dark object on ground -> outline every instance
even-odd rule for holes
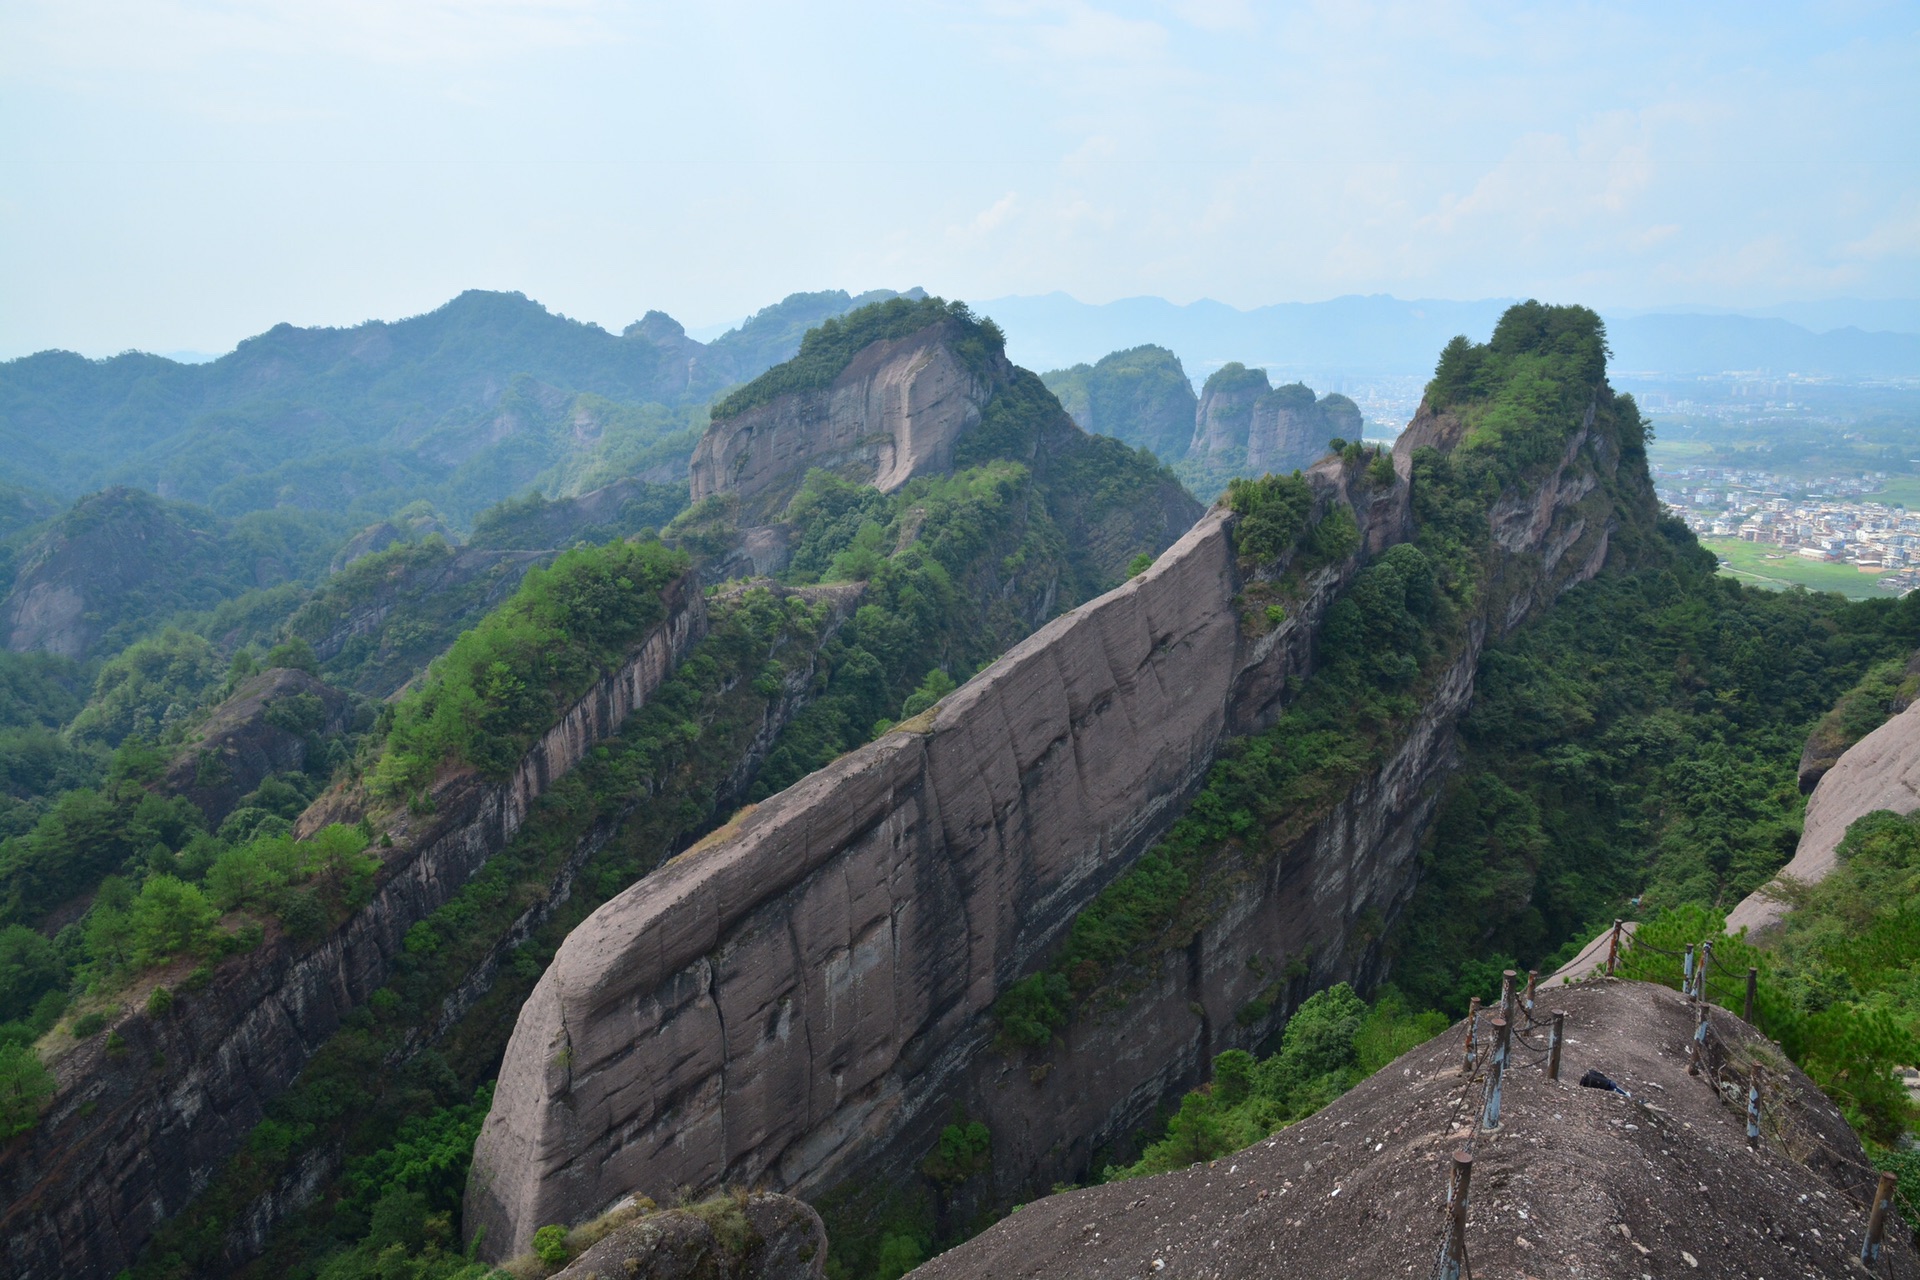
[[[805,1203],[784,1195],[758,1193],[740,1198],[722,1196],[695,1206],[649,1213],[619,1227],[554,1275],[551,1280],[822,1280],[828,1243],[819,1216]]]
[[[1584,1087],[1597,1089],[1610,1090],[1630,1098],[1631,1094],[1610,1078],[1597,1070],[1589,1069],[1580,1077],[1579,1084]]]
[[[1694,1013],[1676,992],[1645,984],[1600,979],[1554,991],[1554,1003],[1568,1010],[1564,1062],[1569,1077],[1599,1060],[1643,1101],[1547,1079],[1543,1062],[1522,1045],[1505,1077],[1501,1128],[1475,1141],[1466,1240],[1473,1275],[1484,1277],[1862,1276],[1858,1258],[1877,1178],[1837,1109],[1769,1043],[1737,1018],[1716,1009],[1704,1074],[1686,1075]],[[913,1273],[914,1280],[1065,1280],[1122,1277],[1280,1277],[1313,1280],[1429,1275],[1440,1243],[1451,1153],[1467,1143],[1480,1092],[1459,1076],[1461,1027],[1403,1056],[1313,1116],[1242,1152],[1161,1176],[1109,1184],[1042,1198]],[[1757,1152],[1747,1150],[1743,1089],[1736,1100],[1733,1081],[1753,1060],[1764,1064],[1763,1139]],[[1883,1276],[1915,1280],[1920,1270],[1908,1228],[1889,1224]]]

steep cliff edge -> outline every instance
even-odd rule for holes
[[[125,1008],[112,1022],[112,1034],[78,1042],[52,1063],[60,1088],[37,1128],[0,1150],[0,1185],[7,1203],[0,1220],[9,1273],[20,1277],[109,1275],[131,1264],[148,1236],[197,1194],[314,1053],[388,977],[412,927],[446,902],[519,830],[532,803],[642,705],[707,629],[706,604],[695,579],[687,575],[662,592],[666,618],[637,643],[625,664],[594,684],[527,750],[504,781],[492,782],[467,769],[437,781],[428,804],[386,815],[381,870],[371,900],[316,944],[288,937],[274,926],[257,950],[218,965],[198,987],[186,981],[169,1008],[139,1012]],[[361,816],[358,805],[336,793],[303,816],[301,830]],[[159,975],[180,984],[186,973]]]
[[[1850,825],[1865,814],[1883,809],[1904,815],[1920,808],[1920,703],[1906,708],[1846,750],[1820,777],[1807,803],[1802,834],[1792,858],[1779,875],[1806,883],[1818,882],[1833,870],[1837,850]],[[1726,929],[1732,933],[1744,927],[1757,932],[1777,923],[1788,908],[1785,902],[1762,889],[1743,899],[1727,916]]]
[[[1261,1037],[1309,987],[1377,970],[1372,941],[1411,885],[1411,864],[1487,629],[1508,628],[1605,564],[1619,484],[1645,489],[1644,459],[1623,479],[1618,420],[1594,416],[1605,392],[1597,371],[1580,387],[1572,418],[1536,425],[1535,458],[1503,456],[1473,412],[1425,414],[1402,436],[1390,478],[1332,460],[1306,479],[1315,528],[1346,522],[1353,535],[1330,560],[1285,550],[1274,563],[1243,564],[1232,514],[1209,515],[1144,574],[1043,628],[922,718],[819,771],[611,901],[571,935],[522,1011],[476,1153],[464,1226],[494,1252],[521,1248],[540,1224],[574,1221],[634,1190],[763,1181],[812,1195],[860,1177],[908,1179],[956,1111],[982,1118],[995,1139],[982,1202],[1002,1203],[1084,1167],[1093,1148],[1190,1080],[1211,1052]],[[1415,532],[1422,480],[1460,439],[1496,460],[1475,473],[1499,500],[1478,508],[1488,565],[1454,645],[1433,670],[1426,701],[1385,753],[1328,806],[1303,812],[1276,855],[1233,878],[1188,945],[1142,960],[1136,982],[1066,1028],[1063,1046],[1030,1060],[995,1045],[994,1001],[1063,939],[1078,913],[1128,869],[1181,812],[1227,738],[1270,727],[1320,663],[1328,616],[1351,583]],[[1296,593],[1260,612],[1249,589],[1298,565]],[[1273,1006],[1246,1020],[1234,1015],[1265,992]],[[1299,970],[1294,988],[1275,989],[1271,972]]]
[[[863,347],[825,388],[792,391],[730,417],[716,417],[696,447],[689,471],[692,501],[728,493],[751,505],[781,506],[809,467],[834,470],[891,493],[916,474],[951,469],[953,444],[963,432],[979,423],[986,400],[1013,375],[1003,356],[986,358],[971,368],[954,349],[959,326],[948,320],[893,340],[884,339]]]

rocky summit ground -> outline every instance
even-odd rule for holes
[[[1867,1275],[1858,1260],[1874,1180],[1857,1141],[1833,1106],[1755,1030],[1716,1010],[1707,1072],[1689,1077],[1686,1058],[1694,1017],[1683,997],[1664,988],[1603,978],[1549,992],[1536,1012],[1568,1011],[1560,1081],[1548,1081],[1543,1057],[1521,1047],[1504,1087],[1502,1125],[1474,1141],[1467,1237],[1475,1277],[1734,1277],[1764,1280]],[[1482,1088],[1462,1078],[1461,1027],[1394,1062],[1321,1112],[1246,1150],[1175,1173],[1068,1192],[1037,1201],[911,1274],[918,1280],[1098,1277],[1179,1280],[1256,1276],[1306,1280],[1378,1280],[1432,1275],[1444,1225],[1444,1192],[1450,1153],[1466,1145]],[[1910,1227],[1893,1218],[1879,1275],[1920,1278]],[[1763,1141],[1755,1152],[1746,1140],[1744,1079],[1756,1061],[1764,1070]],[[1576,1083],[1591,1069],[1607,1075],[1632,1096]],[[1544,1025],[1528,1036],[1544,1045]]]

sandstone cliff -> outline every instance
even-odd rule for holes
[[[1199,403],[1178,357],[1166,348],[1149,345],[1111,353],[1092,365],[1083,364],[1041,375],[1044,383],[1083,430],[1118,438],[1126,443],[1151,450],[1163,461],[1173,462],[1185,456],[1193,433]]]
[[[1868,813],[1884,809],[1905,815],[1920,808],[1920,703],[1909,706],[1851,747],[1821,776],[1807,803],[1802,834],[1793,857],[1781,871],[1781,876],[1809,883],[1818,882],[1833,870],[1836,851],[1852,822]],[[1731,933],[1743,928],[1758,931],[1779,922],[1787,905],[1763,889],[1749,895],[1728,914],[1726,928]]]
[[[541,1223],[575,1221],[631,1192],[741,1180],[818,1193],[854,1177],[907,1177],[957,1109],[983,1119],[995,1136],[989,1197],[1001,1203],[1084,1168],[1094,1146],[1139,1121],[1221,1049],[1258,1040],[1310,988],[1377,970],[1364,920],[1389,919],[1411,886],[1412,856],[1448,760],[1453,722],[1470,696],[1479,641],[1603,565],[1614,518],[1605,485],[1621,460],[1587,415],[1556,467],[1515,491],[1494,517],[1502,548],[1481,621],[1400,747],[1225,905],[1188,948],[1158,964],[1146,991],[1111,1013],[1071,1024],[1062,1053],[1031,1065],[991,1050],[994,997],[1043,958],[1081,908],[1155,840],[1193,793],[1224,738],[1270,726],[1312,667],[1327,607],[1366,562],[1409,535],[1411,450],[1451,442],[1459,423],[1423,415],[1395,450],[1399,482],[1384,491],[1358,484],[1336,460],[1313,472],[1316,506],[1348,505],[1363,534],[1356,552],[1312,575],[1305,599],[1272,631],[1245,625],[1229,515],[1213,512],[1142,575],[1041,629],[915,724],[854,752],[764,804],[734,831],[689,852],[608,903],[571,935],[522,1011],[476,1153],[464,1224],[495,1253],[522,1247]],[[1233,1018],[1267,981],[1248,958],[1304,963],[1300,982],[1263,1021]]]
[[[37,1128],[0,1149],[0,1230],[8,1276],[108,1276],[129,1265],[155,1229],[196,1195],[348,1013],[385,983],[410,927],[448,901],[520,828],[533,801],[645,702],[706,629],[705,602],[695,580],[686,576],[666,591],[667,618],[638,644],[626,664],[596,684],[524,755],[509,780],[495,785],[465,771],[440,781],[427,814],[404,810],[385,817],[388,848],[372,901],[316,944],[302,944],[272,929],[259,949],[221,964],[201,989],[182,989],[165,1014],[124,1010],[113,1022],[114,1050],[105,1034],[78,1043],[51,1064],[60,1088]],[[337,793],[323,799],[301,819],[300,831],[361,816],[357,804]]]
[[[1233,362],[1216,371],[1207,381],[1199,402],[1185,473],[1199,488],[1217,488],[1228,476],[1282,473],[1308,466],[1326,452],[1330,439],[1360,440],[1365,426],[1357,406],[1348,397],[1335,393],[1319,398],[1300,382],[1271,388],[1265,369],[1250,369]]]
[[[729,493],[752,510],[777,513],[811,466],[837,471],[890,493],[915,475],[951,469],[954,441],[980,421],[982,409],[995,387],[1011,380],[1012,368],[997,354],[977,371],[953,349],[959,326],[950,320],[901,338],[873,343],[861,351],[825,388],[789,392],[731,418],[717,418],[700,440],[689,469],[692,501]]]

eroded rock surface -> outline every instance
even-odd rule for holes
[[[1834,868],[1836,850],[1852,822],[1868,813],[1884,809],[1905,815],[1920,808],[1920,705],[1911,705],[1852,746],[1821,777],[1808,800],[1802,833],[1794,855],[1780,874],[1807,883],[1819,882]],[[1777,923],[1785,911],[1785,904],[1762,889],[1744,899],[1726,918],[1729,932],[1743,927],[1757,931]]]
[[[1544,602],[1605,563],[1614,501],[1605,491],[1555,475],[1532,487],[1521,527],[1541,534],[1495,573],[1485,620],[1400,748],[1243,889],[1186,951],[1166,958],[1151,989],[1112,1014],[1072,1025],[1066,1051],[1035,1064],[990,1052],[992,1001],[1060,939],[1076,913],[1159,837],[1201,781],[1223,738],[1268,727],[1310,670],[1324,610],[1367,559],[1409,536],[1409,452],[1458,428],[1450,419],[1422,417],[1401,438],[1396,486],[1368,489],[1333,460],[1310,474],[1321,503],[1352,503],[1363,536],[1357,553],[1311,578],[1306,599],[1271,631],[1243,621],[1228,514],[1212,512],[1144,574],[1047,625],[948,698],[921,725],[887,734],[766,802],[736,828],[678,858],[605,905],[571,934],[521,1013],[477,1149],[464,1222],[497,1254],[524,1248],[539,1224],[578,1221],[632,1190],[758,1182],[812,1194],[852,1177],[907,1177],[957,1110],[985,1119],[994,1135],[994,1191],[1007,1196],[1083,1169],[1092,1145],[1144,1117],[1220,1049],[1256,1040],[1312,987],[1377,965],[1365,919],[1388,920],[1411,887],[1412,856],[1450,759],[1453,724],[1468,700],[1481,636],[1510,622],[1509,601]],[[1232,1016],[1264,983],[1248,955],[1283,969],[1295,955],[1311,967],[1263,1023]],[[1581,428],[1562,469],[1613,472],[1620,460],[1608,442]]]
[[[617,1228],[553,1276],[551,1280],[822,1280],[829,1242],[819,1216],[804,1202],[780,1194],[756,1193],[736,1202],[727,1197],[696,1206],[649,1213]]]
[[[838,471],[890,493],[915,475],[950,470],[954,442],[978,421],[995,384],[1004,385],[1013,375],[1003,357],[994,356],[982,372],[969,367],[953,348],[954,322],[947,321],[897,340],[877,342],[862,350],[827,388],[784,393],[769,403],[712,423],[696,448],[690,468],[691,500],[732,493],[745,505],[777,509],[811,466]]]

